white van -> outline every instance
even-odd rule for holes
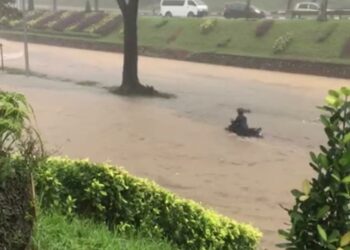
[[[160,10],[161,16],[172,17],[193,17],[198,16],[196,17],[206,16],[208,13],[208,6],[201,0],[161,0],[160,6]]]

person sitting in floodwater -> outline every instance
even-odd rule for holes
[[[240,136],[251,137],[262,137],[261,128],[249,128],[247,120],[247,117],[243,114],[246,113],[250,113],[250,110],[246,110],[242,108],[238,108],[237,111],[238,114],[235,120],[231,120],[231,124],[225,129],[231,132],[235,133]]]

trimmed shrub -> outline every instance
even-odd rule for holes
[[[27,248],[29,246],[32,233],[34,214],[34,209],[31,192],[31,185],[30,178],[27,172],[21,170],[23,162],[22,160],[19,164],[10,164],[6,158],[2,157],[0,159],[0,172],[2,176],[4,171],[8,173],[8,170],[11,170],[11,173],[1,177],[0,182],[0,249],[22,250]]]
[[[231,38],[228,38],[223,41],[218,43],[217,46],[219,48],[226,48],[232,40]]]
[[[78,25],[71,30],[77,32],[81,32],[83,31],[94,24],[99,22],[107,15],[103,12],[95,12],[87,15]]]
[[[96,33],[96,31],[108,24],[108,23],[113,22],[114,19],[118,17],[116,14],[106,14],[101,21],[95,23],[90,26],[86,29],[85,28],[84,32],[92,33]]]
[[[65,11],[59,11],[57,12],[50,12],[46,15],[45,15],[34,23],[33,22],[32,28],[37,29],[47,29],[50,25],[50,23],[56,22],[61,16],[64,12]]]
[[[162,20],[154,26],[156,29],[159,29],[165,26],[169,23],[169,20],[168,19],[164,19]]]
[[[207,20],[203,22],[200,26],[200,32],[202,35],[206,35],[212,32],[216,27],[218,23],[218,20],[216,19],[207,19]]]
[[[123,23],[123,18],[120,14],[119,16],[115,17],[111,20],[107,22],[106,23],[95,30],[94,33],[104,36],[108,35],[109,34],[113,31],[119,29]]]
[[[350,107],[350,88],[343,87],[340,91],[329,91],[329,95],[326,99],[327,105],[320,108],[325,112],[321,116],[321,121],[325,127],[325,132],[328,139],[328,146],[321,146],[321,152],[317,154],[311,153],[311,166],[316,173],[315,177],[310,181],[306,180],[303,184],[302,190],[293,190],[292,193],[295,198],[295,205],[291,210],[287,209],[291,219],[291,228],[286,231],[280,231],[288,243],[279,245],[285,249],[311,250],[346,250],[350,249]]]
[[[52,27],[53,30],[59,31],[63,31],[67,28],[79,22],[84,18],[85,14],[84,12],[71,12],[70,15],[65,18],[63,17],[55,23]]]
[[[161,237],[186,250],[211,249],[223,249],[244,250],[257,249],[259,241],[262,235],[259,231],[248,225],[238,223],[204,208],[196,203],[188,200],[182,199],[163,189],[154,183],[143,179],[133,177],[123,170],[107,164],[95,164],[88,161],[77,161],[59,158],[52,158],[42,163],[36,170],[37,189],[43,205],[47,207],[59,209],[64,212],[71,212],[78,215],[104,222],[112,228],[122,231],[135,230],[148,233],[150,237]]]
[[[342,49],[340,57],[345,58],[350,58],[350,36],[345,42]]]
[[[289,32],[284,35],[277,38],[274,44],[273,49],[273,53],[276,54],[280,54],[284,52],[288,47],[292,41],[293,39],[293,34],[290,32]]]
[[[325,42],[336,30],[339,24],[337,23],[330,23],[326,28],[326,29],[318,33],[316,38],[316,42],[319,43]]]
[[[256,37],[262,37],[266,35],[270,30],[272,27],[274,23],[274,20],[265,20],[261,22],[257,25],[255,33]]]
[[[32,189],[31,174],[32,167],[36,165],[42,154],[42,146],[38,135],[32,135],[35,131],[30,124],[31,109],[23,95],[14,93],[0,91],[0,188],[0,249],[4,249],[19,250],[26,249],[30,242],[33,223],[33,219],[35,215]],[[16,154],[19,158],[10,158]]]
[[[3,28],[10,28],[11,24],[10,26],[10,19],[4,16],[5,17],[0,18],[0,27]]]

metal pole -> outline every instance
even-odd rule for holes
[[[4,45],[0,44],[0,48],[1,58],[1,68],[3,72],[4,70],[4,66],[3,51],[3,46]]]
[[[25,72],[27,76],[30,74],[29,60],[28,43],[28,35],[26,11],[26,7],[25,0],[22,0],[23,22],[23,27],[24,35],[23,33],[24,43],[24,48],[25,66]]]

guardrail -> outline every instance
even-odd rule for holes
[[[319,15],[319,11],[307,11],[297,10],[293,10],[290,12],[292,17],[310,16],[317,16]],[[330,17],[339,16],[341,19],[341,17],[346,16],[350,16],[350,9],[345,9],[341,10],[328,10],[327,12],[327,16],[332,16]]]

